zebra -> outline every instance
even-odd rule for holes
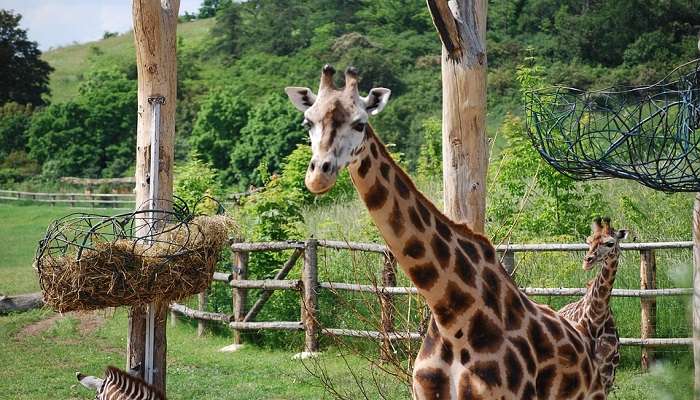
[[[130,374],[110,365],[105,371],[105,375],[104,379],[99,378],[92,376],[88,376],[76,371],[76,378],[82,385],[97,392],[95,399],[98,400],[164,400],[166,399],[162,392],[133,374]]]

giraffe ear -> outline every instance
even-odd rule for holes
[[[623,240],[627,239],[628,235],[628,231],[626,229],[622,229],[618,231],[617,230],[615,237],[619,240]]]
[[[375,115],[382,111],[386,105],[388,101],[391,94],[391,90],[386,88],[372,88],[367,97],[361,98],[364,103],[366,112],[370,115]]]
[[[313,105],[316,100],[316,95],[309,88],[301,87],[286,87],[285,90],[286,93],[294,105],[299,111],[304,112]]]
[[[92,376],[86,376],[79,372],[76,372],[76,377],[79,382],[85,387],[95,391],[99,391],[103,384],[103,379]]]

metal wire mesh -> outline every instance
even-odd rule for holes
[[[527,130],[533,144],[545,160],[560,172],[575,179],[603,179],[615,177],[635,180],[651,188],[668,192],[685,192],[700,191],[700,88],[700,58],[678,67],[657,84],[630,88],[611,88],[603,90],[586,91],[565,87],[553,87],[531,91],[526,94]]]

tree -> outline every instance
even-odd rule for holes
[[[197,17],[201,19],[206,18],[214,17],[218,12],[220,10],[230,5],[232,0],[204,0],[201,5],[199,9]]]
[[[41,95],[49,93],[49,74],[54,70],[48,63],[40,59],[41,53],[37,47],[37,43],[28,40],[26,31],[18,27],[22,16],[6,10],[0,10],[0,105],[12,101],[23,104],[43,105],[44,101]]]
[[[22,105],[12,102],[0,106],[0,159],[4,158],[14,151],[19,151],[24,150],[26,143],[26,131],[30,122],[33,109],[31,105]]]

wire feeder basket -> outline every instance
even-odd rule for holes
[[[175,211],[143,210],[111,216],[82,213],[74,213],[53,222],[38,247],[35,262],[45,303],[55,310],[61,312],[99,309],[108,307],[141,305],[157,301],[175,301],[203,291],[209,286],[219,254],[228,241],[228,233],[234,226],[232,220],[224,215],[208,216],[194,216],[184,207],[175,207]]]
[[[651,188],[668,192],[700,192],[700,59],[679,66],[658,83],[646,86],[586,91],[559,86],[531,91],[526,94],[527,131],[535,147],[546,161],[562,173],[578,180],[616,178],[634,179]]]

